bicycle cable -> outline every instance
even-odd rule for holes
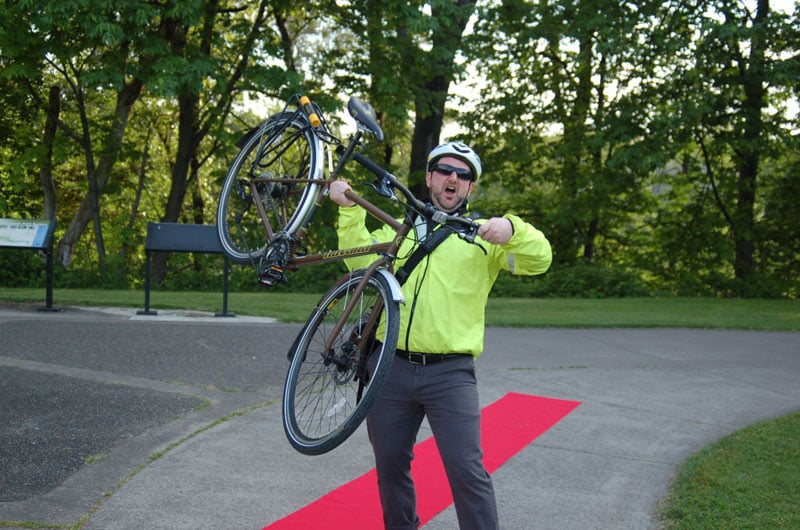
[[[415,281],[411,306],[409,310],[409,315],[404,341],[405,350],[409,352],[409,342],[410,334],[413,323],[416,306],[424,281],[427,275],[430,264],[430,254],[427,254],[424,258],[425,263],[422,271],[418,276]],[[431,236],[432,230],[430,230],[430,221],[426,220],[426,233],[425,237],[421,239],[417,238],[417,244],[419,245],[424,243],[424,239]]]

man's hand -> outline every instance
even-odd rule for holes
[[[513,226],[508,218],[494,217],[482,224],[478,230],[478,236],[479,236],[486,241],[493,244],[504,244],[508,242],[513,234]]]
[[[330,184],[329,191],[330,199],[338,205],[344,207],[349,207],[354,205],[355,203],[346,198],[345,192],[353,189],[345,179],[338,179]]]

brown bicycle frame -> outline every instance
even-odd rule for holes
[[[332,261],[340,261],[348,258],[372,254],[377,254],[381,257],[374,262],[366,269],[366,273],[353,292],[351,298],[344,310],[343,316],[337,323],[327,340],[325,346],[327,352],[333,351],[333,342],[342,330],[347,316],[351,313],[354,308],[359,295],[363,292],[368,280],[378,268],[388,265],[391,272],[391,265],[401,244],[411,229],[411,225],[397,220],[379,207],[351,190],[344,192],[347,198],[390,227],[397,233],[390,242],[378,243],[366,246],[334,250],[300,256],[293,256],[287,261],[286,268],[294,268]],[[329,186],[333,180],[287,179],[253,179],[251,187],[255,193],[255,182],[290,182],[295,183],[304,181]],[[274,236],[264,209],[259,200],[255,201],[270,241]],[[375,324],[376,312],[374,307],[366,329]],[[324,199],[321,195],[317,205]],[[366,341],[366,336],[361,339]]]

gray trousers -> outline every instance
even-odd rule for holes
[[[425,366],[412,364],[401,358],[395,358],[391,371],[367,419],[368,433],[374,451],[379,490],[385,528],[395,530],[418,529],[419,520],[416,510],[416,496],[410,468],[418,432],[425,415],[432,430],[451,489],[461,530],[493,530],[498,528],[496,503],[491,478],[484,468],[480,443],[480,410],[473,358],[464,356]]]

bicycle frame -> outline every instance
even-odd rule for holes
[[[309,179],[262,177],[251,178],[249,184],[252,197],[258,196],[258,188],[259,184],[273,183],[278,184],[293,184],[302,183],[329,186],[337,177],[346,163],[353,158],[353,154],[363,133],[359,131],[351,137],[347,147],[342,152],[336,168],[327,180]],[[296,267],[315,264],[328,261],[337,261],[350,257],[376,253],[395,252],[390,249],[391,242],[359,248],[332,250],[307,256],[294,256],[294,248],[287,266]],[[396,231],[400,230],[403,224],[371,202],[351,191],[350,199],[385,224],[390,226]],[[300,98],[301,108],[294,112],[296,116],[305,113],[310,119],[309,127],[324,143],[330,143],[331,138],[336,139],[325,128],[316,113],[311,112],[305,105],[310,105],[310,101],[304,96]],[[268,244],[275,240],[276,236],[269,222],[267,213],[261,201],[254,201],[267,237]],[[321,205],[325,195],[321,193],[316,202],[317,206]],[[298,240],[302,238],[303,233],[302,228],[295,236]],[[283,215],[288,215],[284,210]],[[257,161],[261,158],[259,154]],[[407,234],[407,229],[403,235]]]
[[[399,221],[377,206],[361,196],[351,191],[347,191],[346,197],[396,231],[397,235],[392,241],[365,246],[341,249],[333,249],[318,253],[301,256],[293,256],[286,264],[290,267],[297,267],[316,264],[324,262],[339,261],[349,258],[371,254],[388,255],[394,257],[401,243],[410,230],[411,224]],[[329,185],[331,181],[326,181],[325,185]]]

